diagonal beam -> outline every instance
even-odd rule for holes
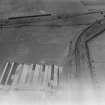
[[[83,55],[85,56],[84,59],[86,60],[87,58],[87,63],[88,63],[91,75],[92,79],[94,76],[92,68],[92,66],[89,50],[88,43],[93,39],[97,37],[102,34],[105,30],[105,18],[101,19],[100,20],[95,22],[86,28],[80,33],[78,37],[74,43],[72,42],[74,45],[74,51],[71,52],[74,52],[74,55],[76,67],[76,71],[78,74],[78,72],[81,68],[80,69],[81,65],[81,62],[79,61],[84,60],[80,57]]]

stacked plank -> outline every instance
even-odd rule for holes
[[[55,65],[53,64],[54,65],[40,64],[34,64],[36,65],[32,64],[28,65],[29,64],[19,64],[15,62],[9,63],[11,62],[6,62],[6,64],[1,68],[0,73],[0,87],[3,88],[21,89],[29,89],[44,88],[42,87],[47,88],[51,88],[58,87],[59,83],[59,77],[61,70],[62,72],[62,67],[60,66]]]

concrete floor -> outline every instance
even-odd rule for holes
[[[67,45],[70,40],[81,28],[64,27],[60,28],[55,28],[45,27],[41,26],[43,27],[32,27],[16,28],[12,28],[2,29],[0,32],[1,36],[0,37],[0,52],[1,50],[0,57],[1,61],[5,59],[6,60],[14,60],[18,62],[30,63],[34,63],[34,64],[42,62],[50,63],[54,63],[61,64],[62,61],[63,63],[63,57],[64,57],[66,52],[65,51],[67,47]]]
[[[2,29],[0,32],[1,36],[0,41],[0,57],[1,63],[9,60],[11,61],[15,61],[21,63],[33,64],[40,63],[46,63],[51,64],[64,65],[65,63],[65,58],[68,53],[67,47],[70,40],[77,34],[78,34],[83,27],[63,27],[59,28],[41,27],[27,27],[23,28],[12,28]],[[8,91],[1,91],[0,94],[0,104],[3,105],[62,105],[66,103],[66,104],[71,105],[78,105],[78,104],[82,105],[87,105],[87,100],[88,98],[89,102],[94,103],[95,101],[94,91],[90,89],[87,90],[86,86],[81,86],[84,84],[79,83],[78,85],[78,81],[74,79],[71,79],[68,84],[68,80],[66,83],[66,79],[68,78],[66,74],[67,74],[69,69],[67,69],[62,76],[63,77],[61,80],[59,89],[53,92],[51,91],[53,90],[45,91],[38,90],[32,91],[12,91],[14,90]],[[87,91],[90,91],[88,92],[93,94],[88,94]],[[92,88],[92,86],[89,87]]]
[[[44,63],[62,65],[64,65],[66,61],[65,60],[67,53],[68,55],[68,49],[67,51],[69,41],[72,40],[74,36],[79,34],[80,30],[83,30],[84,26],[82,27],[65,27],[67,26],[61,27],[46,27],[40,26],[42,27],[32,27],[14,28],[10,28],[0,29],[0,65],[5,62],[9,60],[12,61],[16,61],[16,62],[29,64]],[[72,74],[71,77],[73,78],[67,79],[71,76],[68,74],[72,72],[68,65],[66,65],[66,66],[60,80],[60,86],[57,90],[51,91],[53,90],[43,90],[25,91],[5,90],[7,91],[1,90],[0,91],[0,105],[66,105],[64,104],[71,105],[104,105],[105,103],[104,98],[105,100],[105,93],[104,88],[100,86],[96,87],[90,82],[85,81],[85,83],[81,82],[78,78],[75,79]],[[60,2],[64,0],[56,0],[57,2],[54,0],[51,2],[47,2],[52,0],[44,0],[44,2],[40,1],[37,7],[36,5],[36,1],[38,0],[32,1],[34,0],[14,0],[16,1],[10,0],[1,0],[0,3],[0,14],[1,18],[6,18],[10,16],[18,16],[22,15],[39,14],[41,9],[47,12],[60,14],[65,13],[75,13],[80,12],[80,13],[88,11],[88,9],[96,9],[101,8],[101,9],[105,8],[105,6],[83,6],[80,2],[76,3],[62,2]],[[95,65],[97,73],[96,79],[99,80],[101,79],[99,77],[103,76],[104,78],[104,65],[103,61],[104,57],[104,38],[103,37],[90,44],[90,48],[92,52],[92,56],[93,60],[100,62],[96,65]],[[85,22],[93,20],[92,21],[98,17],[100,18],[100,14],[99,16],[90,16],[74,18],[72,19],[72,23],[78,23]],[[88,70],[84,70],[85,72],[83,73],[84,77],[84,80],[91,77],[90,76]],[[102,47],[97,47],[96,42],[103,42],[100,44],[97,45]],[[99,70],[102,71],[100,74]],[[70,0],[66,0],[64,1],[68,1]],[[90,78],[89,81],[91,81]]]
[[[68,27],[64,26],[66,27],[52,27],[54,28],[48,27],[33,27],[13,28],[5,28],[0,30],[0,63],[10,60],[11,61],[16,61],[16,62],[29,64],[44,63],[62,65],[64,65],[66,61],[65,60],[67,53],[68,55],[68,49],[67,51],[69,40],[73,40],[74,36],[79,34],[80,30],[83,30],[84,26],[80,27]],[[70,68],[65,68],[63,73],[61,77],[60,85],[59,89],[54,91],[50,90],[44,90],[24,91],[13,91],[15,90],[7,91],[0,91],[0,105],[66,105],[64,104],[71,105],[91,105],[89,104],[96,105],[104,105],[104,91],[100,90],[100,88],[95,88],[91,82],[89,82],[89,83],[85,81],[85,83],[81,82],[77,77],[76,79],[72,77],[72,78],[68,80],[69,76],[68,73],[72,73]],[[84,78],[90,77],[88,70],[86,70],[84,74],[85,74]],[[69,67],[68,65],[65,66]]]

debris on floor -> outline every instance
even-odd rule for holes
[[[38,89],[50,89],[48,88],[54,89],[58,87],[59,86],[59,82],[60,74],[62,71],[62,67],[60,66],[58,66],[54,64],[50,65],[46,64],[19,64],[16,62],[5,62],[7,63],[3,65],[5,66],[1,68],[0,73],[1,74],[0,77],[0,88],[3,89],[20,89],[24,90],[31,89],[29,90]]]

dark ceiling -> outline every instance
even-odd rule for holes
[[[79,2],[72,0],[1,0],[0,3],[0,14],[2,17],[15,16],[26,15],[33,14],[37,14],[46,12],[55,13],[74,13],[87,11],[87,8],[80,2]]]

